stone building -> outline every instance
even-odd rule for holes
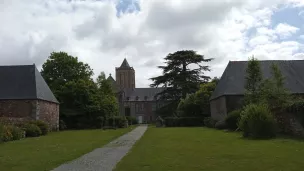
[[[213,119],[217,120],[221,120],[225,118],[229,112],[239,108],[242,106],[242,101],[245,91],[244,87],[245,83],[246,69],[247,69],[248,61],[230,61],[227,66],[210,99],[211,115]],[[291,93],[295,95],[299,95],[303,97],[304,93],[304,60],[273,60],[275,61],[268,60],[260,61],[261,70],[264,78],[271,78],[271,64],[273,63],[277,64],[282,74],[285,78],[285,86]]]
[[[49,124],[50,128],[53,130],[58,130],[59,124],[59,104],[57,100],[43,78],[40,73],[37,69],[35,65],[20,65],[16,66],[0,66],[0,117],[3,119],[7,119],[11,121],[36,120],[40,120],[44,121]]]
[[[164,103],[158,99],[155,95],[163,90],[163,88],[136,88],[135,77],[135,69],[130,66],[126,59],[124,59],[120,67],[116,67],[116,80],[110,75],[107,79],[111,81],[114,88],[116,92],[119,103],[119,107],[120,115],[125,116],[132,116],[137,118],[140,123],[149,123],[155,121],[156,117],[157,117],[155,112],[157,108],[162,107]]]

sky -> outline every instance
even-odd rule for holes
[[[211,67],[211,71],[203,73],[212,77],[220,77],[229,61],[246,60],[252,55],[261,60],[281,60],[304,59],[304,0],[187,0],[0,0],[0,65],[13,65],[36,64],[39,70],[49,56],[51,52],[65,51],[71,55],[78,57],[80,61],[88,63],[94,71],[96,77],[100,72],[104,71],[108,77],[109,74],[115,75],[115,67],[119,67],[125,57],[131,66],[135,67],[136,81],[136,87],[147,87],[151,82],[149,78],[160,75],[162,71],[157,69],[158,65],[163,65],[163,58],[170,53],[180,50],[194,50],[208,58],[214,58],[213,62],[205,63]]]

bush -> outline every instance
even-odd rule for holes
[[[181,127],[179,126],[185,127],[198,126],[202,126],[204,125],[203,118],[201,117],[178,117],[180,118],[176,117],[166,117],[165,119],[164,117],[165,125],[168,127]]]
[[[226,129],[227,128],[227,124],[226,124],[225,120],[223,120],[216,122],[215,127],[215,128],[220,129]]]
[[[243,136],[245,137],[258,138],[270,138],[275,137],[276,133],[276,122],[268,107],[266,105],[262,105],[250,104],[246,106],[241,114],[241,118],[239,122],[239,127],[243,132]]]
[[[214,120],[210,117],[206,117],[205,119],[204,117],[204,124],[205,126],[210,128],[214,128],[215,126],[216,121]]]
[[[35,120],[37,121],[30,121],[29,124],[33,124],[39,127],[41,131],[41,135],[47,135],[48,131],[49,133],[49,128],[48,124],[43,121],[39,120]]]
[[[13,136],[11,132],[11,131],[8,126],[4,125],[1,124],[0,127],[0,142],[4,142],[11,141],[13,140]]]
[[[127,119],[125,117],[121,116],[116,116],[108,118],[108,120],[106,121],[108,125],[106,126],[109,126],[121,128],[127,127],[126,122],[127,124]]]
[[[26,124],[24,128],[26,133],[26,137],[37,137],[41,135],[42,133],[42,132],[38,126],[34,124]]]
[[[137,121],[136,117],[128,116],[126,118],[128,121],[129,125],[139,124],[138,123],[138,119]]]
[[[12,135],[12,140],[19,140],[23,138],[25,138],[25,132],[20,128],[15,126],[9,125],[11,126],[7,126],[7,127],[11,133]]]
[[[241,110],[235,110],[231,112],[230,112],[225,119],[226,124],[228,129],[232,130],[236,130],[238,127],[238,123],[240,119],[241,115]]]
[[[62,120],[60,120],[59,123],[59,130],[63,130],[67,129],[67,127],[64,121]]]

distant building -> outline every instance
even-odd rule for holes
[[[148,123],[154,121],[157,117],[155,112],[157,108],[162,107],[164,103],[158,100],[155,95],[163,90],[163,88],[136,88],[135,77],[135,68],[131,67],[125,58],[122,63],[120,67],[116,67],[116,80],[110,75],[107,79],[112,81],[112,85],[116,92],[119,104],[119,109],[120,115],[125,116],[133,116],[137,118],[140,123]]]
[[[246,81],[245,78],[248,61],[230,61],[227,66],[211,97],[210,101],[211,113],[212,118],[216,120],[221,120],[225,118],[229,112],[238,109],[242,106],[242,100],[244,96],[245,90],[244,86]],[[273,63],[277,64],[282,74],[285,78],[285,86],[292,94],[297,95],[304,97],[304,60],[267,60],[263,61],[260,61],[261,70],[264,78],[271,78],[271,64]]]
[[[59,126],[59,104],[57,100],[43,78],[40,73],[34,65],[20,65],[16,66],[0,66],[0,117],[6,119],[13,121],[34,120],[40,120],[44,121],[49,124],[50,128],[54,130],[58,130]]]

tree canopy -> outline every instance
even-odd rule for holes
[[[94,72],[89,65],[79,61],[77,57],[74,57],[64,52],[53,52],[44,64],[43,64],[41,73],[47,83],[60,103],[60,118],[64,120],[69,128],[77,128],[92,127],[96,126],[97,117],[113,116],[118,114],[118,106],[114,92],[112,91],[110,83],[105,78],[105,74],[102,72],[98,77],[95,83],[92,77]]]
[[[203,82],[207,82],[211,77],[204,75],[204,71],[210,71],[210,67],[206,65],[202,65],[202,62],[208,62],[213,59],[205,59],[203,55],[198,54],[192,50],[184,50],[169,54],[164,58],[166,66],[158,66],[162,71],[162,75],[151,78],[149,79],[154,82],[149,86],[154,87],[167,87],[157,95],[162,99],[170,100],[174,101],[178,101],[182,98],[186,98],[187,94],[195,93],[199,89],[199,85]],[[176,108],[176,106],[172,108]]]

